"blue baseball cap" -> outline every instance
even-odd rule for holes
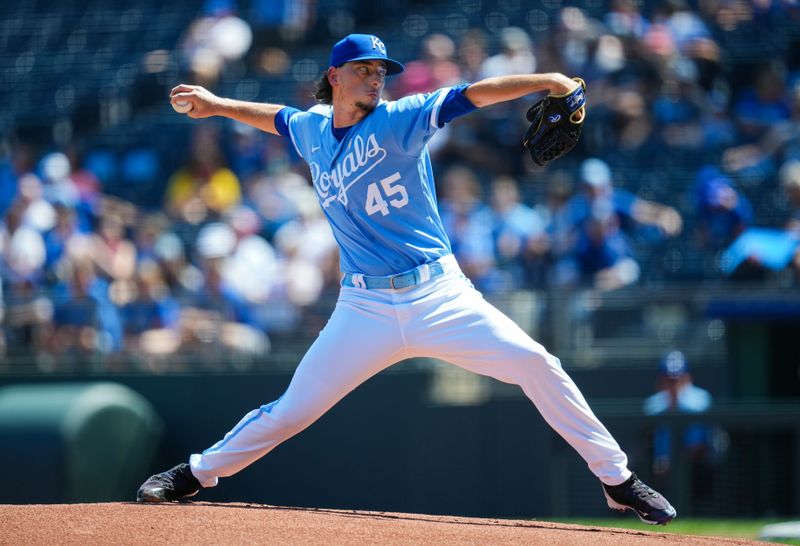
[[[689,372],[689,368],[687,360],[683,352],[678,350],[673,350],[664,355],[660,363],[659,368],[660,373],[670,378],[678,378]]]
[[[331,52],[329,66],[338,67],[348,62],[370,60],[381,60],[386,63],[387,75],[397,74],[404,71],[404,66],[400,63],[387,57],[386,45],[377,37],[373,35],[363,34],[350,34],[335,44]]]

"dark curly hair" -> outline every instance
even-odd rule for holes
[[[314,90],[312,95],[320,104],[332,104],[333,93],[333,89],[328,79],[327,70],[315,81]]]

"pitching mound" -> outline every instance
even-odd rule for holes
[[[533,545],[674,545],[697,544],[708,546],[758,544],[750,541],[668,534],[659,531],[613,529],[532,521],[504,520],[340,510],[289,508],[250,504],[193,502],[189,503],[157,504],[116,503],[57,505],[0,505],[0,545],[53,545],[163,544],[178,545],[277,544],[361,545],[365,544],[408,545],[420,544]]]

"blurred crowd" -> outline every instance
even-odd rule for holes
[[[523,27],[485,17],[475,24],[467,1],[440,31],[403,22],[417,49],[405,72],[386,84],[389,98],[503,74],[551,71],[580,76],[588,82],[588,121],[581,143],[569,156],[547,168],[537,168],[520,147],[530,97],[479,111],[446,126],[431,143],[441,213],[461,266],[481,291],[573,289],[612,290],[651,280],[741,279],[796,283],[800,263],[800,5],[792,1],[678,0],[652,2],[613,0],[601,14],[575,7],[527,11]],[[57,146],[8,135],[0,149],[0,269],[2,273],[2,354],[32,357],[46,370],[71,361],[82,365],[136,362],[154,369],[180,354],[222,363],[221,354],[253,359],[268,353],[273,336],[320,327],[314,308],[337,290],[339,279],[337,247],[308,182],[308,171],[287,142],[232,122],[207,120],[180,125],[187,145],[127,154],[122,167],[131,182],[120,192],[110,179],[106,151],[72,139]],[[293,63],[317,54],[301,45],[320,24],[317,1],[249,2],[245,11],[230,1],[210,1],[174,47],[182,54],[180,80],[201,84],[221,93],[231,88],[253,100],[268,100],[270,83],[296,99],[292,106],[311,107],[310,82],[324,70],[327,43],[318,63]],[[342,29],[379,33],[393,52],[404,38],[394,29],[353,28],[360,20],[337,10]],[[177,166],[162,176],[151,164],[168,165],[167,155]],[[261,82],[251,97],[236,82]],[[136,185],[137,177],[151,179],[151,184]]]
[[[308,322],[304,314],[338,278],[338,256],[333,236],[304,177],[289,170],[272,174],[261,172],[245,185],[227,165],[220,150],[218,129],[211,124],[197,124],[185,163],[165,181],[163,208],[147,210],[134,203],[104,194],[98,177],[79,163],[79,152],[50,152],[34,164],[24,162],[32,157],[25,145],[15,149],[13,168],[5,173],[12,177],[18,191],[5,207],[0,233],[3,298],[4,350],[10,356],[35,355],[46,368],[51,362],[47,355],[90,365],[94,354],[106,365],[115,354],[121,363],[134,359],[157,368],[176,352],[212,362],[224,362],[219,353],[258,358],[270,350],[269,333],[289,332]]]

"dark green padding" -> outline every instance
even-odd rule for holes
[[[6,477],[0,491],[0,502],[11,503],[91,502],[133,499],[138,485],[150,468],[157,449],[163,426],[161,420],[147,400],[131,389],[117,383],[104,382],[100,383],[21,385],[0,388],[0,465]]]

